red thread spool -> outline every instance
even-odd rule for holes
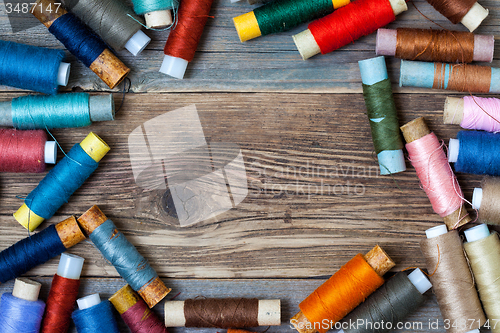
[[[40,333],[66,333],[70,325],[71,317],[78,294],[80,283],[80,276],[84,259],[78,256],[62,253],[57,272],[54,276],[46,305],[44,318],[41,327]]]
[[[45,163],[55,163],[56,157],[56,149],[55,142],[51,141],[47,141],[47,136],[44,130],[30,130],[26,131],[11,129],[0,129],[0,172],[31,173],[38,173],[45,172]]]
[[[182,79],[186,70],[187,64],[193,60],[195,53],[209,15],[213,0],[183,0],[180,4],[178,12],[178,21],[175,29],[171,31],[166,43],[164,50],[165,57],[159,71],[176,78]]]
[[[305,60],[319,53],[326,54],[346,45],[361,37],[372,33],[391,22],[395,20],[396,15],[408,9],[404,0],[356,0],[326,16],[310,23],[307,30],[293,36],[296,45],[303,59]]]
[[[119,313],[124,321],[130,329],[132,333],[167,333],[167,329],[162,322],[149,308],[139,295],[127,284],[127,285],[122,288],[118,291],[109,299]]]

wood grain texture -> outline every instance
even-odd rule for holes
[[[192,299],[199,296],[220,298],[229,297],[240,297],[266,299],[281,299],[281,326],[273,326],[269,328],[269,332],[280,333],[290,333],[297,332],[290,327],[289,320],[298,310],[298,304],[326,280],[322,279],[286,279],[280,280],[270,279],[234,279],[230,280],[212,279],[203,280],[193,279],[169,279],[165,282],[173,287],[172,296],[165,300],[170,300],[174,297],[178,300]],[[415,313],[408,317],[405,323],[414,327],[410,329],[402,329],[391,331],[396,333],[411,332],[427,332],[444,333],[443,322],[434,295],[428,291],[426,295],[427,301]],[[81,297],[95,293],[99,293],[102,300],[109,298],[126,283],[120,279],[112,279],[92,278],[90,279],[82,279],[80,288],[79,297]],[[226,330],[214,328],[167,328],[170,333],[214,333],[218,332],[225,333]],[[49,291],[52,278],[32,278],[42,284],[42,288],[39,299],[46,300]],[[152,309],[163,321],[164,300]],[[13,281],[0,285],[0,293],[11,292],[13,285]],[[115,316],[119,324],[120,332],[129,332],[127,327],[115,311]],[[259,327],[250,329],[255,332],[262,332],[268,327]],[[434,323],[438,321],[437,329],[429,329],[429,322]],[[76,333],[73,324],[69,332]]]
[[[157,32],[145,31],[153,39],[146,49],[136,58],[125,50],[117,52],[118,57],[132,70],[129,76],[132,82],[132,91],[137,92],[198,92],[209,91],[242,92],[248,91],[259,92],[277,91],[318,93],[323,92],[338,93],[361,92],[359,71],[357,61],[375,56],[375,34],[363,37],[355,42],[327,55],[318,55],[307,61],[302,60],[294,44],[291,36],[305,29],[305,24],[285,33],[270,35],[243,43],[239,40],[231,18],[252,10],[256,6],[250,6],[244,2],[233,4],[225,0],[215,0],[210,15],[214,17],[209,19],[194,59],[189,65],[184,80],[176,80],[158,72],[163,58],[163,49],[169,31]],[[40,24],[33,28],[13,34],[4,10],[0,7],[0,34],[4,40],[23,42],[32,45],[63,48],[61,44]],[[84,66],[66,51],[67,57],[72,65],[68,90],[78,87],[87,90],[101,91],[109,89],[92,71]],[[386,27],[390,28],[405,27],[440,29],[439,27],[426,19],[408,2],[409,10],[399,15],[396,21]],[[491,11],[489,16],[475,32],[481,34],[499,34],[500,4],[494,0],[485,0],[480,3]],[[465,27],[460,24],[454,25],[433,9],[427,2],[414,0],[414,3],[423,14],[445,28],[466,31]],[[400,60],[388,56],[387,61],[391,80],[398,83]],[[34,19],[30,13],[18,17],[17,25],[28,24]],[[420,92],[425,91],[417,88],[396,88],[402,92]],[[497,44],[495,56],[492,66],[500,66],[498,52],[500,48]],[[4,87],[10,91],[15,89]]]

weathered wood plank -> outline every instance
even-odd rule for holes
[[[188,92],[211,91],[239,92],[248,91],[259,92],[276,91],[317,93],[322,92],[336,93],[361,92],[361,85],[357,61],[375,56],[375,34],[363,38],[333,53],[303,61],[296,49],[291,36],[305,29],[305,24],[289,32],[262,37],[245,43],[240,43],[232,22],[232,18],[255,8],[244,3],[231,4],[225,0],[215,0],[211,14],[215,17],[209,20],[195,58],[189,65],[185,80],[175,80],[158,72],[163,56],[163,48],[169,32],[148,32],[153,41],[141,55],[134,57],[126,51],[118,52],[119,58],[132,69],[130,76],[133,92]],[[27,43],[33,45],[62,48],[61,44],[41,25],[16,33],[12,33],[4,9],[0,7],[0,33],[2,39]],[[88,90],[109,90],[102,81],[67,52],[73,66],[67,90],[78,87]],[[409,10],[399,16],[397,20],[389,25],[389,28],[403,27],[440,28],[424,18],[409,2]],[[491,10],[489,16],[475,32],[486,34],[499,34],[500,5],[494,0],[485,0],[480,3]],[[467,30],[461,24],[454,26],[424,1],[415,1],[416,5],[422,13],[446,29]],[[397,84],[399,75],[399,59],[387,58],[391,81]],[[397,91],[407,93],[423,91],[418,89],[398,88]],[[491,66],[500,66],[497,54]],[[1,87],[2,90],[15,91],[13,88]],[[32,20],[30,14],[26,14],[26,20]],[[497,44],[496,55],[500,49]]]
[[[282,333],[296,332],[290,326],[288,321],[298,310],[298,304],[326,280],[320,279],[295,279],[273,280],[255,279],[245,280],[221,280],[215,279],[199,280],[167,279],[166,284],[174,290],[166,297],[170,300],[173,296],[177,301],[201,296],[221,298],[228,297],[245,297],[249,298],[256,297],[260,299],[281,299],[282,307],[282,325],[269,327],[269,332]],[[431,332],[441,333],[445,332],[435,297],[431,292],[427,292],[426,302],[417,311],[407,318],[406,322],[415,328],[391,331],[396,333],[409,332]],[[125,284],[122,279],[106,279],[90,278],[92,279],[82,279],[80,290],[81,297],[94,293],[100,293],[102,299],[108,298]],[[203,333],[225,332],[225,330],[213,328],[169,328],[169,332],[176,333],[192,332]],[[40,299],[46,300],[51,282],[51,278],[36,278],[32,278],[42,283]],[[0,285],[0,294],[12,291],[13,281]],[[153,309],[163,319],[163,301]],[[116,313],[121,332],[130,332],[126,326]],[[429,330],[429,322],[434,322],[439,319],[438,329]],[[264,331],[264,327],[250,329],[257,332]],[[73,326],[70,332],[76,332]]]
[[[54,130],[54,134],[64,149],[68,150],[91,130],[102,136],[112,147],[98,169],[44,227],[73,214],[78,216],[97,203],[151,262],[154,268],[164,277],[231,278],[284,278],[329,275],[358,252],[365,252],[379,242],[397,262],[396,270],[425,264],[418,247],[425,229],[441,223],[441,218],[433,212],[410,164],[406,172],[394,175],[394,179],[378,175],[363,99],[361,94],[129,94],[115,122],[94,124],[91,128]],[[146,191],[135,184],[130,164],[127,144],[129,133],[146,121],[164,113],[194,103],[196,104],[207,142],[229,142],[238,145],[244,157],[249,189],[248,196],[237,207],[218,216],[218,222],[211,220],[192,227],[181,228],[167,212],[163,200],[164,190]],[[23,203],[17,196],[23,197],[37,185],[44,175],[2,174],[0,178],[0,249],[5,248],[28,234],[10,215]],[[442,126],[443,95],[395,94],[401,125],[419,116],[426,116],[429,126],[442,139],[454,138],[459,126]],[[83,276],[117,276],[116,272],[102,257],[88,241],[74,247],[71,251],[88,259]],[[473,187],[480,185],[480,176],[458,174],[466,198],[471,199]],[[48,264],[36,268],[30,274],[49,276],[58,262],[52,259]],[[14,94],[2,94],[6,99]]]

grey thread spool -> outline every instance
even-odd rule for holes
[[[142,20],[133,12],[132,8],[128,7],[120,0],[63,0],[65,5],[71,12],[77,16],[95,32],[112,48],[116,51],[120,51],[125,48],[135,55],[139,53],[146,47],[150,40],[140,29]]]
[[[448,333],[463,333],[478,329],[486,322],[485,316],[475,288],[473,279],[463,250],[462,242],[456,229],[448,232],[445,225],[439,226],[426,230],[427,239],[422,239],[420,244],[421,250],[425,258],[427,269],[431,275],[429,276],[444,320],[449,323],[447,330]]]
[[[415,286],[405,272],[400,272],[390,279],[363,303],[342,320],[345,328],[341,330],[345,333],[384,333],[396,328],[393,324],[400,322],[420,306],[425,300],[423,293],[432,287],[430,283],[420,270],[411,273],[419,279]],[[354,322],[354,326],[349,324]]]

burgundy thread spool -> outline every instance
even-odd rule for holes
[[[29,130],[25,131],[13,129],[0,129],[0,172],[27,173],[40,173],[45,171],[46,163],[55,164],[57,155],[57,147],[55,141],[47,141],[47,136],[45,131],[41,130]]]

